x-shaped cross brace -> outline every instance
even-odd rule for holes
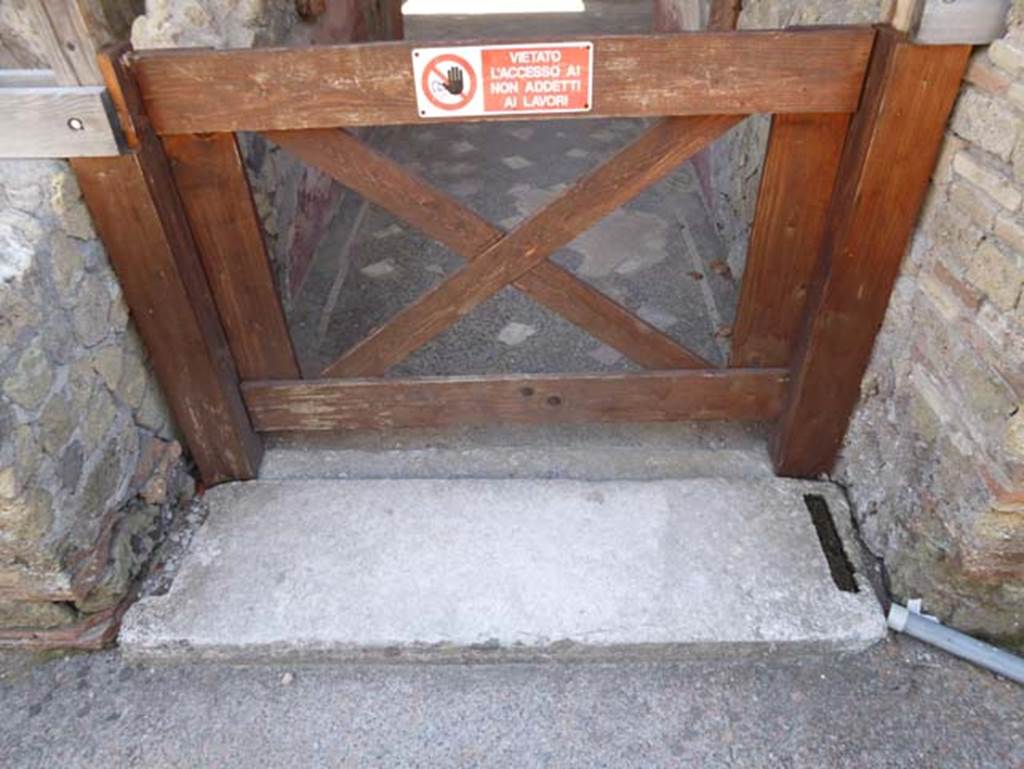
[[[745,116],[726,115],[665,118],[507,234],[342,129],[265,132],[266,137],[311,164],[319,167],[361,195],[464,256],[469,263],[369,335],[324,370],[325,377],[378,377],[510,283],[648,369],[708,368],[712,365],[612,300],[548,260],[549,256],[601,219],[662,178]]]

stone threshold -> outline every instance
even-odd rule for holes
[[[841,592],[833,581],[803,496],[821,494],[837,517],[849,515],[841,494],[832,485],[771,478],[592,482],[568,480],[368,480],[260,481],[220,486],[207,493],[210,512],[167,595],[144,597],[126,616],[119,642],[131,657],[256,660],[437,661],[638,660],[759,653],[856,652],[885,637],[884,617],[870,586],[858,576],[859,592]]]

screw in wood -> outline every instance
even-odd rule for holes
[[[76,117],[70,117],[67,122],[69,129],[76,132],[84,130],[85,126],[83,121]]]

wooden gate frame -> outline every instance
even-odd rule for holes
[[[437,122],[417,116],[409,43],[231,51],[117,51],[100,59],[131,152],[116,158],[75,158],[74,169],[173,410],[206,483],[255,477],[262,455],[261,431],[552,421],[775,420],[772,455],[779,474],[810,477],[831,469],[847,425],[967,62],[969,45],[918,46],[888,27],[594,37],[594,104],[585,117],[663,117],[647,132],[507,234],[338,127]],[[774,113],[728,368],[716,368],[546,258],[753,112]],[[236,139],[236,131],[257,131],[467,258],[467,264],[350,350],[312,382],[300,378]],[[385,371],[506,285],[514,286],[652,371],[620,375],[536,375],[383,379]]]

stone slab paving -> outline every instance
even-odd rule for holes
[[[838,517],[849,517],[840,496],[827,484],[777,480],[704,479],[644,482],[583,482],[564,480],[431,480],[256,482],[219,486],[207,494],[210,512],[167,595],[146,597],[129,611],[119,642],[129,654],[225,657],[238,659],[332,657],[354,660],[433,660],[640,659],[712,654],[862,650],[884,637],[882,610],[866,583],[858,593],[839,592],[834,584],[802,498],[806,492],[826,495]]]
[[[160,769],[287,767],[394,769],[679,769],[686,766],[707,769],[1017,769],[1024,764],[1024,689],[910,640],[898,637],[860,654],[763,661],[749,659],[662,664],[494,665],[309,665],[153,664],[129,661],[116,652],[39,661],[0,653],[0,753],[4,766],[20,769],[94,769],[98,767]]]

